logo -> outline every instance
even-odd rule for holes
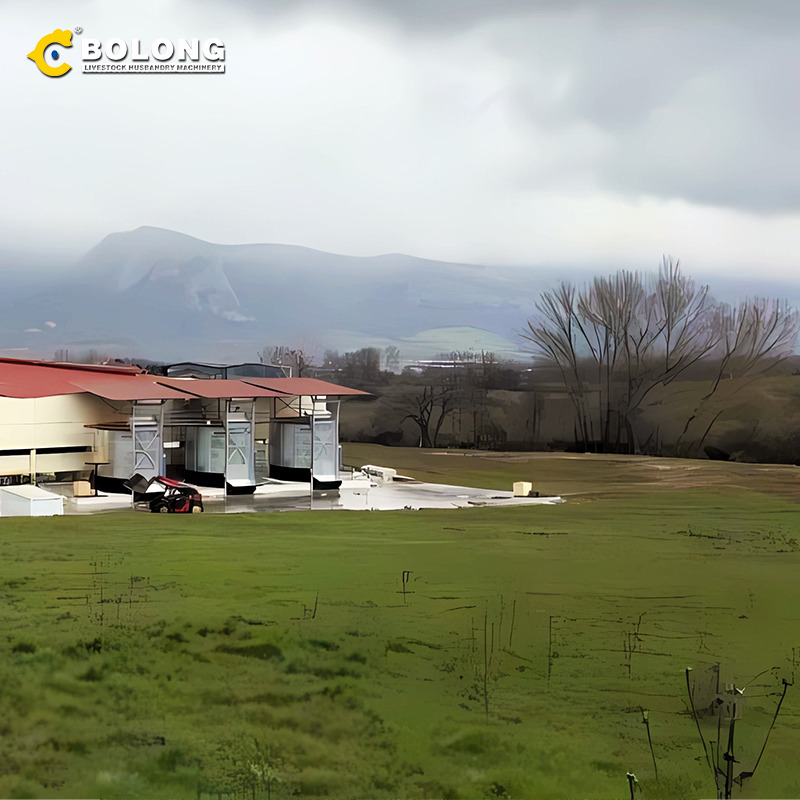
[[[54,45],[60,45],[64,47],[72,47],[72,31],[63,31],[58,27],[52,32],[42,37],[27,57],[49,78],[59,78],[69,72],[73,68],[68,64],[61,62],[61,51]]]
[[[81,52],[81,70],[83,74],[178,73],[225,73],[225,44],[220,38],[196,39],[180,39],[159,38],[146,45],[139,39],[110,38],[103,41],[95,38],[83,38]],[[34,50],[26,56],[35,62],[41,72],[49,77],[61,77],[71,70],[71,65],[62,62],[63,54],[59,47],[72,47],[72,31],[56,29],[53,33],[42,38]],[[73,29],[76,35],[83,33],[83,27]]]
[[[57,29],[51,33],[41,38],[34,49],[27,55],[36,65],[43,74],[49,77],[61,77],[71,70],[70,64],[61,62],[62,54],[56,44],[66,48],[72,46],[72,31]]]
[[[119,38],[112,38],[104,41],[86,37],[82,44],[83,73],[225,73],[225,45],[219,38],[210,38],[203,41],[196,39],[178,39],[160,38],[153,40],[148,48],[140,39],[133,38],[129,41]]]

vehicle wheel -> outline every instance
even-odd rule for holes
[[[169,513],[169,509],[167,505],[163,504],[158,506],[157,511],[160,513]]]

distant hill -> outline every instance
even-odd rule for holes
[[[273,244],[219,245],[168,230],[144,226],[134,231],[109,235],[70,268],[37,290],[7,292],[0,304],[0,334],[4,348],[30,348],[48,355],[58,348],[95,349],[119,355],[140,354],[167,360],[189,358],[249,360],[266,344],[303,344],[316,350],[396,345],[406,358],[419,358],[454,349],[493,349],[507,356],[521,355],[515,333],[531,313],[535,297],[556,275],[533,275],[530,270],[439,262],[395,254],[363,258],[338,255],[300,247]]]
[[[219,245],[169,230],[144,226],[133,231],[110,234],[74,264],[39,270],[29,256],[0,250],[4,285],[0,300],[0,353],[50,358],[59,348],[77,356],[91,348],[105,354],[167,360],[199,359],[226,361],[253,360],[266,345],[298,345],[320,354],[326,349],[345,351],[368,346],[397,346],[404,360],[424,358],[455,350],[491,350],[503,357],[527,359],[517,334],[533,314],[538,295],[565,275],[557,269],[509,268],[433,261],[400,254],[354,257],[280,244]],[[724,299],[736,299],[738,279],[724,279],[717,287]],[[761,294],[782,295],[783,286],[762,287]],[[577,282],[591,277],[590,271],[569,271]],[[752,294],[752,286],[742,282],[739,296]],[[796,285],[785,295],[793,299],[799,294]]]

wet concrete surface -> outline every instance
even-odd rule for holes
[[[514,497],[512,492],[497,491],[403,480],[379,484],[363,475],[343,481],[340,490],[310,491],[308,484],[283,482],[270,482],[258,487],[253,495],[226,495],[222,489],[200,487],[206,513],[260,513],[285,511],[332,510],[387,510],[549,504],[565,502],[559,497],[540,498]],[[131,496],[109,494],[98,497],[68,498],[64,504],[65,514],[82,514],[131,509]]]
[[[493,505],[551,504],[555,502],[564,502],[559,498],[514,498],[512,493],[444,485],[416,483],[365,484],[356,488],[344,487],[337,491],[315,491],[312,496],[308,489],[302,494],[289,495],[267,494],[221,498],[219,504],[224,506],[224,513],[235,513],[243,511],[312,510],[386,510],[463,507]],[[217,502],[209,501],[206,510],[213,513],[217,510]]]

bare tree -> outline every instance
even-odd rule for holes
[[[714,424],[722,415],[734,395],[754,380],[771,371],[792,354],[800,325],[799,313],[785,301],[756,298],[744,300],[735,307],[724,305],[718,306],[716,323],[721,333],[714,355],[717,365],[711,387],[701,399],[687,420],[676,445],[678,452],[684,453],[701,449]],[[689,434],[695,421],[704,426],[702,435],[695,442]],[[735,382],[730,391],[722,392],[723,382],[735,378],[751,380]]]
[[[401,371],[401,354],[399,349],[395,346],[388,346],[384,349],[385,367],[386,371],[399,374]]]
[[[277,346],[267,346],[257,354],[261,363],[291,368],[291,375],[295,377],[303,377],[313,365],[314,357],[303,348],[299,347],[294,348],[282,345]]]
[[[521,333],[522,337],[533,344],[535,354],[558,368],[565,388],[574,408],[577,426],[581,440],[587,444],[592,437],[588,427],[588,418],[581,364],[582,347],[586,341],[577,311],[578,300],[577,289],[570,282],[562,282],[556,289],[544,292],[535,306],[538,313],[536,320],[527,322],[528,331]]]
[[[381,352],[378,348],[368,347],[344,354],[344,367],[343,376],[346,381],[358,385],[373,384],[379,381],[381,376],[380,366],[381,362]]]
[[[721,338],[719,367],[715,381],[707,397],[711,396],[718,388],[721,380],[726,374],[730,377],[744,377],[769,371],[787,358],[793,351],[798,332],[798,312],[785,301],[755,298],[744,301],[734,308],[724,306],[720,308],[720,325],[724,333]]]
[[[715,358],[719,360],[719,372],[710,394],[715,392],[724,373],[736,370],[739,374],[756,374],[790,354],[798,329],[797,312],[784,303],[758,299],[746,302],[732,310],[712,300],[707,286],[700,286],[681,272],[679,262],[665,257],[657,276],[651,277],[623,270],[610,277],[599,277],[580,290],[568,282],[542,294],[536,305],[537,314],[522,334],[539,358],[558,368],[575,413],[576,437],[588,449],[593,446],[634,451],[638,445],[634,423],[646,398],[657,386],[668,386],[701,360]]]
[[[454,410],[454,393],[452,388],[448,386],[435,387],[430,385],[407,399],[412,409],[403,419],[412,419],[420,429],[420,446],[429,448],[437,446],[438,435],[445,420]]]

